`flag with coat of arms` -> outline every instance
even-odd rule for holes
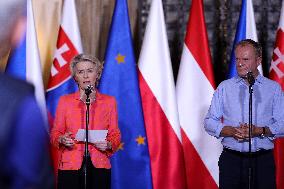
[[[63,8],[61,24],[60,24],[57,42],[56,48],[53,61],[51,68],[50,76],[46,93],[46,100],[47,102],[48,116],[51,130],[53,122],[59,98],[63,95],[75,92],[77,89],[77,85],[71,76],[69,67],[71,59],[77,54],[82,53],[82,49],[81,40],[78,22],[77,17],[75,4],[74,0],[68,0],[64,1]],[[58,164],[57,153],[58,153],[56,148],[52,146],[51,149],[53,164],[56,173],[57,170],[57,162]]]
[[[279,26],[277,30],[276,37],[275,46],[273,52],[271,64],[269,72],[269,77],[280,84],[282,88],[282,91],[284,91],[284,1],[282,1],[282,7],[280,17]],[[274,150],[276,169],[276,175],[277,189],[284,189],[284,138],[279,138],[275,140],[275,145]]]

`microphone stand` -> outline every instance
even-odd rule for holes
[[[253,83],[250,83],[249,86],[249,169],[248,176],[249,182],[248,180],[249,185],[249,189],[252,189],[252,174],[253,170],[252,163],[252,152],[251,148],[252,136],[252,101],[253,87],[252,89]]]
[[[249,85],[249,162],[248,179],[249,189],[252,189],[253,184],[252,181],[253,180],[252,177],[253,170],[252,161],[252,152],[251,148],[252,138],[252,102],[253,86],[255,82],[255,79],[252,72],[251,71],[247,73],[247,81]]]
[[[86,100],[86,125],[85,132],[86,130],[85,135],[85,148],[84,157],[85,161],[84,166],[84,188],[87,189],[87,175],[88,163],[87,165],[89,156],[88,145],[88,133],[89,117],[89,113],[90,99],[90,95],[92,91],[90,90],[85,90],[85,93],[87,97]]]

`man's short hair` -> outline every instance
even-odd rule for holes
[[[240,41],[236,44],[235,49],[240,46],[242,47],[247,45],[251,45],[254,48],[256,56],[260,58],[262,58],[262,47],[260,43],[255,41],[251,39],[245,39]]]

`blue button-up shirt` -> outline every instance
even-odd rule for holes
[[[248,141],[239,142],[232,137],[220,137],[221,130],[225,126],[239,127],[240,123],[249,123],[249,87],[244,80],[238,76],[224,81],[218,86],[215,92],[205,120],[205,129],[209,134],[218,138],[221,138],[223,146],[235,150],[242,152],[249,152],[249,145]],[[268,127],[274,136],[274,137],[265,137],[266,138],[256,137],[252,138],[252,151],[256,151],[262,149],[270,149],[274,148],[273,141],[275,137],[284,136],[284,96],[281,88],[279,84],[259,74],[256,79],[254,86],[253,84],[252,109],[252,123],[258,127]]]

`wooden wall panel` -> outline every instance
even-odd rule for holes
[[[101,60],[103,60],[106,46],[109,29],[111,22],[115,0],[75,0],[78,19],[79,21],[83,49],[84,53],[91,54],[98,57]],[[47,84],[51,65],[56,44],[57,35],[60,22],[63,0],[33,0],[33,3],[35,19],[39,45],[41,60],[43,67],[43,76],[45,87]],[[138,0],[129,0],[129,12],[131,21],[132,31],[136,31],[137,24],[137,10]]]
[[[205,17],[212,58],[214,66],[216,84],[225,79],[225,74],[228,70],[228,64],[240,9],[241,1],[227,0],[226,1],[220,0],[216,1],[208,0],[204,0],[204,5]],[[115,2],[115,0],[75,0],[84,52],[96,56],[101,60],[103,60]],[[57,37],[58,27],[60,22],[63,0],[33,0],[33,5],[41,59],[43,66],[43,72],[45,87],[47,83],[51,64]],[[263,55],[264,75],[268,74],[275,37],[275,33],[278,26],[281,4],[282,0],[265,0],[261,1],[253,0],[257,30],[259,40],[263,46]],[[163,0],[165,18],[174,74],[176,76],[178,70],[183,43],[191,0]],[[136,58],[138,58],[149,11],[151,0],[128,0],[128,4]],[[0,69],[5,67],[5,60],[0,60]]]
[[[34,16],[35,22],[39,49],[42,66],[43,78],[45,86],[47,86],[47,84],[50,72],[50,67],[52,63],[53,59],[53,55],[55,50],[58,32],[60,22],[61,18],[62,4],[62,0],[47,0],[49,1],[41,0],[33,0],[33,4]]]
[[[92,54],[98,56],[98,58],[102,60],[104,56],[107,40],[109,30],[111,23],[112,16],[114,8],[115,0],[77,0],[76,3],[77,7],[77,11],[80,24],[80,29],[83,43],[84,51],[85,53]],[[130,0],[128,2],[132,31],[134,32],[137,25],[137,5],[138,0]]]

